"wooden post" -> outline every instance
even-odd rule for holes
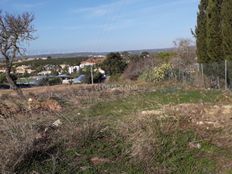
[[[91,84],[93,85],[94,84],[93,77],[93,65],[91,65]]]
[[[202,77],[202,81],[205,88],[206,87],[205,83],[204,74],[204,68],[202,63],[201,65],[201,71],[202,75],[201,73]]]
[[[225,61],[225,90],[229,89],[228,88],[228,82],[227,84],[228,80],[227,82],[228,78],[228,72],[227,74],[228,70],[228,65],[227,67],[228,63],[226,59]]]

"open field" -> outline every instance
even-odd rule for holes
[[[215,90],[205,90],[165,86],[159,87],[148,84],[118,85],[105,85],[61,86],[24,89],[25,96],[31,101],[22,101],[15,96],[11,96],[8,90],[3,92],[7,95],[2,95],[0,106],[0,132],[0,163],[2,173],[84,173],[88,174],[103,173],[184,173],[232,173],[232,139],[231,135],[232,119],[231,93]]]

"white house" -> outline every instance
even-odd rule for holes
[[[76,71],[77,73],[80,69],[80,66],[71,66],[67,68],[69,69],[68,70],[69,74],[71,74]]]
[[[102,73],[100,74],[105,74],[105,71],[103,69],[99,68],[98,67],[98,72]]]
[[[32,70],[30,66],[22,65],[17,67],[16,68],[16,73],[19,74],[25,74],[27,72],[29,74],[30,74],[36,71],[34,70]]]
[[[87,62],[82,62],[80,65],[81,68],[84,68],[86,66],[92,66],[96,64],[97,63],[94,63],[86,61]]]
[[[0,73],[5,73],[6,72],[5,68],[0,68]]]
[[[95,57],[93,58],[89,58],[88,60],[81,62],[80,67],[83,68],[86,66],[95,66],[93,65],[99,64],[103,62],[105,58],[103,57]]]
[[[42,57],[39,59],[43,60],[47,60],[49,58],[45,57]]]
[[[67,67],[67,65],[65,64],[60,64],[59,66],[63,69]]]
[[[39,76],[43,76],[50,75],[52,73],[51,70],[47,70],[49,71],[43,71],[38,73]]]

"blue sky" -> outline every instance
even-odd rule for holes
[[[37,31],[34,35],[38,38],[28,44],[28,52],[33,54],[46,53],[77,52],[94,51],[111,51],[139,49],[162,48],[171,47],[173,40],[180,38],[193,38],[190,31],[195,25],[196,21],[197,7],[200,0],[0,0],[0,8],[4,11],[17,14],[26,11],[32,12],[35,16],[34,25]]]

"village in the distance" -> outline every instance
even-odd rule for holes
[[[104,70],[100,67],[95,66],[101,64],[105,60],[106,56],[102,55],[93,55],[95,56],[90,55],[85,57],[65,58],[52,58],[51,56],[43,57],[36,57],[20,58],[15,61],[12,70],[12,76],[15,76],[16,83],[19,87],[26,88],[30,87],[51,85],[66,84],[71,84],[94,83],[98,83],[102,82],[106,79],[106,75]],[[5,82],[4,74],[6,70],[2,63],[0,66],[0,89],[8,89],[10,88]],[[95,77],[97,73],[98,77]]]

